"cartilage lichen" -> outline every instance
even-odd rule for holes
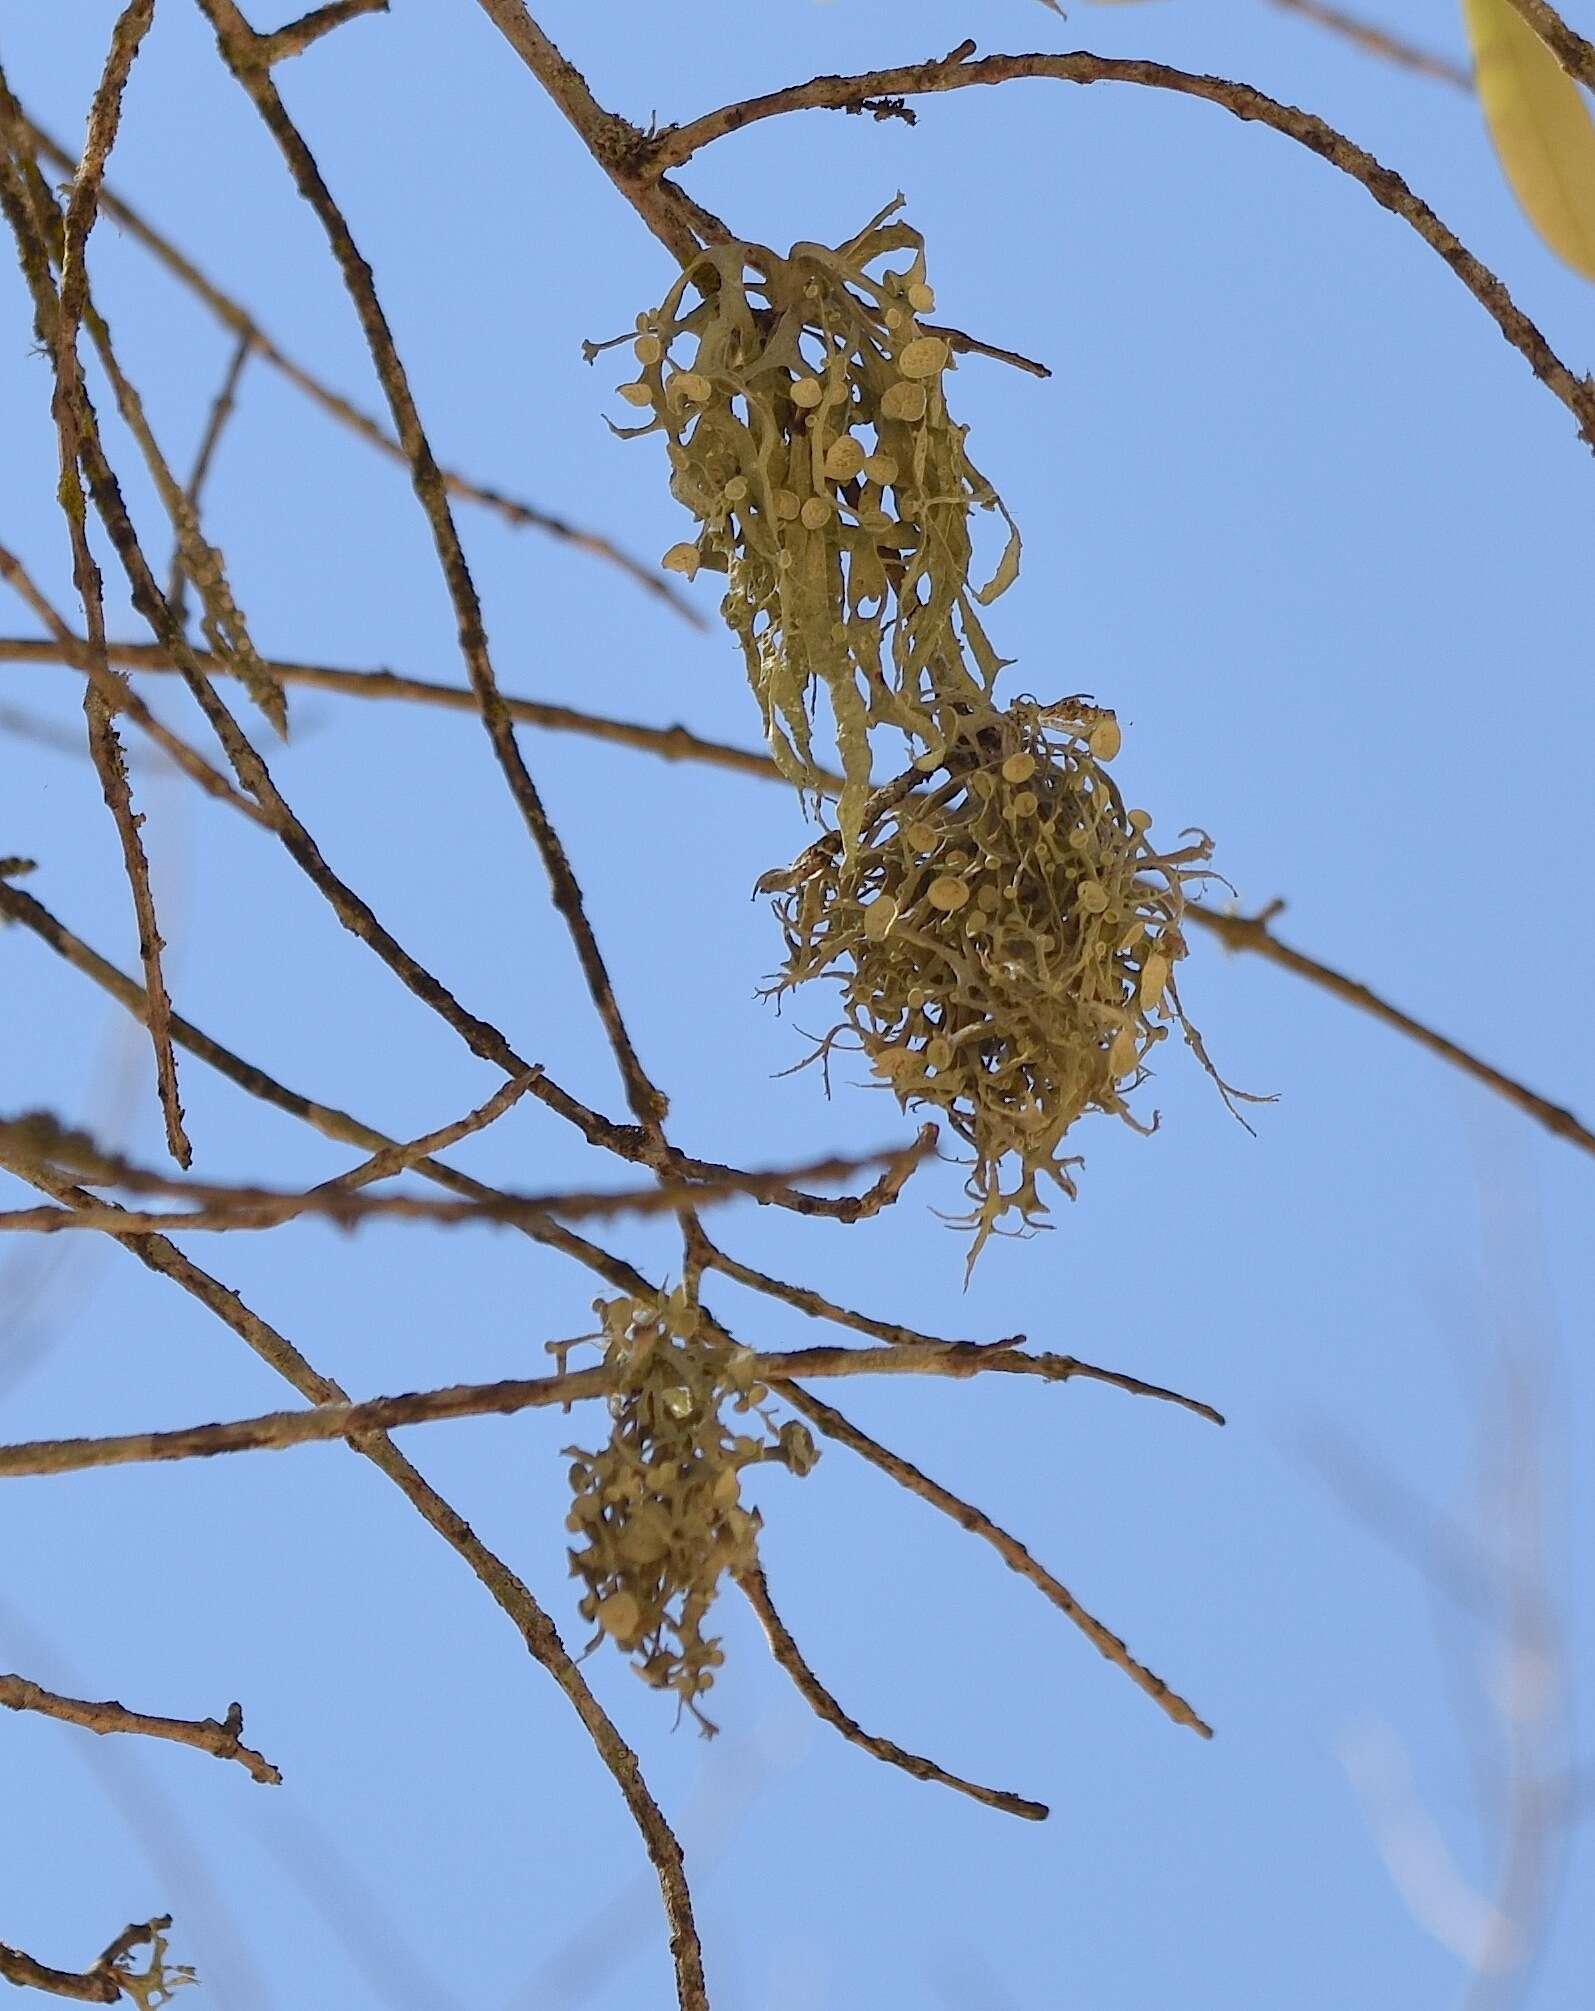
[[[639,1674],[654,1687],[672,1690],[710,1731],[697,1705],[724,1659],[719,1642],[701,1631],[723,1575],[753,1568],[761,1517],[741,1500],[741,1471],[751,1464],[776,1461],[801,1476],[819,1457],[806,1427],[795,1419],[777,1427],[763,1408],[770,1393],[752,1374],[753,1355],[712,1334],[690,1292],[679,1286],[667,1296],[598,1300],[604,1363],[613,1376],[610,1441],[596,1453],[567,1447],[574,1500],[566,1525],[581,1541],[570,1553],[572,1572],[586,1583],[579,1610],[598,1630],[634,1655]],[[721,1415],[726,1407],[753,1427],[737,1432]]]
[[[1187,952],[1181,922],[1187,885],[1207,877],[1211,843],[1198,831],[1167,850],[1153,841],[1147,812],[1128,808],[1105,766],[1119,745],[1117,721],[1077,701],[1056,709],[1029,701],[973,715],[939,767],[914,788],[879,791],[851,850],[829,836],[810,847],[790,870],[767,875],[760,887],[774,894],[789,953],[770,995],[825,977],[841,987],[842,1018],[821,1049],[849,1032],[902,1106],[938,1109],[975,1155],[967,1184],[976,1236],[970,1260],[1008,1214],[1029,1225],[1046,1212],[1041,1182],[1074,1193],[1064,1138],[1084,1112],[1103,1109],[1146,1131],[1127,1099],[1148,1073],[1149,1056],[1174,1025],[1203,1053],[1181,1010],[1174,969]]]
[[[920,234],[894,218],[900,197],[840,248],[800,242],[784,257],[751,242],[710,245],[687,267],[656,310],[639,316],[633,347],[640,373],[620,394],[650,417],[622,437],[663,431],[671,460],[671,491],[699,522],[697,535],[666,552],[663,564],[690,577],[702,568],[727,574],[722,614],[740,641],[774,759],[800,788],[816,786],[810,710],[816,685],[827,692],[845,783],[837,816],[849,843],[856,834],[870,780],[872,728],[897,727],[913,752],[943,749],[954,733],[956,708],[985,697],[1002,665],[976,612],[1010,585],[1019,567],[1019,538],[994,489],[967,458],[965,428],[949,415],[943,381],[955,362],[948,340],[921,322],[933,306]],[[1009,536],[991,580],[975,587],[970,519],[975,508],[1002,510]],[[879,262],[898,250],[912,254],[906,268],[879,271]]]

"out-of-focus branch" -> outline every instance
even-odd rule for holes
[[[253,344],[250,335],[244,334],[238,338],[221,384],[211,405],[185,491],[189,513],[197,518],[200,500],[224,430],[236,407],[237,390]],[[187,579],[182,564],[182,544],[180,538],[175,542],[169,578],[168,598],[179,626],[184,624]]]
[[[133,1233],[266,1231],[305,1217],[321,1217],[347,1230],[369,1220],[403,1220],[447,1226],[539,1223],[551,1216],[580,1221],[658,1214],[738,1199],[824,1201],[792,1189],[792,1181],[837,1181],[886,1160],[899,1186],[925,1152],[918,1143],[859,1155],[835,1155],[787,1168],[750,1170],[729,1167],[706,1180],[623,1190],[553,1191],[541,1194],[501,1193],[486,1201],[448,1201],[413,1195],[372,1195],[355,1189],[392,1174],[361,1168],[307,1190],[290,1191],[189,1181],[177,1182],[121,1162],[101,1161],[78,1175],[98,1185],[115,1184],[133,1191],[174,1193],[199,1204],[188,1210],[131,1210],[108,1202],[70,1210],[48,1207],[0,1212],[0,1233],[119,1230]],[[480,1126],[467,1122],[417,1140],[396,1156],[396,1172]],[[34,1150],[29,1120],[0,1121],[0,1151],[26,1154]],[[40,1161],[66,1171],[59,1155],[45,1150]],[[524,1080],[505,1085],[516,1096],[532,1085]],[[848,1197],[863,1206],[869,1195]]]
[[[0,1706],[17,1711],[29,1711],[100,1734],[126,1733],[148,1736],[187,1746],[242,1765],[257,1783],[281,1785],[281,1771],[260,1753],[242,1743],[243,1725],[242,1707],[234,1702],[223,1719],[187,1720],[133,1711],[115,1701],[93,1702],[62,1696],[16,1674],[0,1674]]]
[[[1268,0],[1271,5],[1311,21],[1363,49],[1366,53],[1464,90],[1473,89],[1472,71],[1441,55],[1395,37],[1380,26],[1317,0]]]

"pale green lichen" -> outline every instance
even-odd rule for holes
[[[920,234],[894,218],[901,196],[840,248],[799,242],[785,258],[751,242],[710,245],[686,268],[657,310],[639,317],[633,346],[640,373],[620,394],[650,418],[620,435],[664,432],[672,468],[671,491],[699,522],[698,535],[666,552],[665,567],[690,576],[702,567],[728,575],[722,614],[739,639],[774,759],[800,788],[817,784],[810,715],[816,686],[826,691],[846,784],[837,813],[847,843],[856,836],[870,781],[872,728],[897,727],[914,750],[940,751],[954,734],[958,706],[984,699],[1002,665],[976,613],[1014,580],[1020,540],[995,491],[966,456],[966,429],[948,415],[943,380],[955,363],[946,338],[926,331],[920,318],[933,307]],[[1003,512],[1008,540],[991,580],[976,588],[970,519],[976,508]],[[908,265],[881,271],[880,261],[906,250]]]
[[[587,1586],[578,1610],[599,1628],[592,1645],[607,1637],[634,1656],[638,1673],[654,1687],[672,1690],[709,1731],[696,1700],[712,1686],[724,1656],[719,1642],[702,1631],[723,1574],[755,1567],[760,1514],[741,1501],[741,1472],[752,1463],[779,1462],[801,1476],[819,1457],[806,1427],[794,1420],[777,1427],[764,1408],[769,1392],[753,1375],[753,1356],[711,1332],[690,1292],[680,1286],[666,1296],[598,1300],[604,1366],[612,1372],[611,1436],[602,1451],[567,1448],[574,1501],[566,1525],[582,1542],[569,1552],[572,1570]],[[736,1432],[721,1414],[726,1407],[754,1428]]]
[[[1041,1182],[1074,1194],[1064,1137],[1088,1110],[1107,1111],[1146,1131],[1127,1100],[1149,1072],[1149,1057],[1175,1025],[1207,1064],[1181,1006],[1173,972],[1187,951],[1181,921],[1188,884],[1209,877],[1210,840],[1196,832],[1166,850],[1152,841],[1148,814],[1128,808],[1104,764],[1119,748],[1116,720],[1076,701],[1061,710],[1026,702],[969,716],[938,769],[917,786],[879,792],[869,805],[857,845],[846,850],[831,836],[810,847],[791,870],[765,876],[786,936],[788,957],[770,995],[825,977],[840,985],[843,1016],[815,1057],[849,1033],[902,1106],[938,1109],[974,1153],[967,1185],[975,1237],[970,1261],[1008,1215],[1030,1226],[1047,1212]]]

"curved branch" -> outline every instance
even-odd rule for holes
[[[843,1737],[883,1761],[900,1768],[917,1779],[945,1785],[991,1808],[1034,1821],[1046,1820],[1050,1812],[1046,1804],[958,1777],[927,1758],[911,1753],[883,1736],[868,1732],[844,1710],[807,1664],[796,1641],[775,1609],[764,1571],[758,1565],[736,1577],[736,1582],[759,1618],[773,1656],[818,1716],[835,1727]]]
[[[1124,83],[1172,92],[1219,106],[1244,121],[1261,123],[1314,153],[1363,186],[1376,203],[1406,223],[1444,260],[1538,377],[1577,419],[1581,438],[1595,449],[1595,381],[1577,376],[1558,357],[1539,328],[1515,306],[1504,284],[1482,264],[1394,171],[1318,117],[1279,102],[1248,85],[1140,59],[1110,58],[1079,51],[1062,54],[1011,54],[964,61],[947,58],[848,76],[824,76],[722,107],[661,134],[648,150],[645,177],[654,177],[685,162],[704,147],[758,121],[802,110],[838,108],[863,96],[914,96],[1033,78],[1079,84]]]
[[[101,1734],[125,1733],[149,1736],[184,1745],[242,1765],[259,1784],[281,1785],[282,1772],[258,1752],[242,1743],[243,1721],[241,1706],[233,1702],[223,1720],[209,1719],[195,1721],[135,1712],[115,1701],[88,1701],[65,1697],[16,1674],[0,1674],[0,1706],[16,1711],[30,1711]]]

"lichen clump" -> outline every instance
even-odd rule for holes
[[[1146,1131],[1126,1099],[1147,1074],[1148,1056],[1176,1024],[1204,1061],[1199,1038],[1184,1018],[1173,973],[1187,951],[1181,923],[1186,885],[1207,876],[1211,842],[1199,832],[1169,850],[1154,843],[1147,812],[1127,807],[1106,766],[1120,744],[1114,716],[1074,700],[1057,709],[1024,702],[974,718],[935,772],[878,792],[867,807],[858,845],[845,849],[832,833],[760,887],[774,894],[789,953],[771,995],[824,976],[840,985],[843,1016],[820,1052],[849,1032],[902,1106],[938,1109],[974,1153],[967,1186],[976,1234],[970,1261],[1007,1215],[1028,1226],[1047,1212],[1041,1182],[1075,1193],[1063,1139],[1086,1111],[1105,1110]]]
[[[775,761],[800,788],[817,787],[810,712],[817,686],[827,693],[846,785],[837,814],[849,843],[856,836],[870,780],[872,728],[899,728],[913,752],[944,749],[954,733],[956,707],[984,697],[1002,666],[976,614],[1018,574],[1019,538],[1012,525],[992,578],[974,586],[971,513],[1003,506],[965,452],[966,429],[948,415],[943,379],[955,366],[950,341],[922,324],[934,304],[919,233],[894,218],[901,196],[840,248],[800,242],[784,257],[751,242],[710,245],[690,263],[657,309],[638,316],[633,347],[640,373],[620,394],[650,417],[622,437],[663,431],[672,467],[671,491],[697,518],[698,533],[667,551],[664,566],[692,577],[701,567],[728,575],[722,613],[740,642]],[[879,271],[879,261],[901,250],[912,254],[905,268]]]
[[[574,1500],[566,1526],[582,1540],[570,1552],[572,1573],[586,1582],[579,1611],[599,1628],[593,1646],[606,1637],[634,1655],[639,1675],[656,1688],[672,1690],[708,1730],[713,1729],[696,1706],[724,1659],[719,1642],[701,1631],[723,1575],[753,1568],[760,1514],[741,1501],[741,1471],[754,1463],[775,1461],[801,1476],[819,1457],[807,1428],[795,1419],[777,1427],[763,1407],[770,1393],[752,1374],[753,1356],[710,1332],[692,1295],[680,1286],[668,1296],[598,1300],[604,1365],[613,1375],[610,1439],[598,1453],[567,1447]],[[747,1418],[754,1429],[737,1432],[722,1418],[723,1407]]]

